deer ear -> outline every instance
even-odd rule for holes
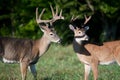
[[[40,27],[41,31],[44,32],[46,30],[42,27]]]
[[[86,26],[84,27],[85,31],[89,30],[89,26]]]
[[[40,23],[39,26],[42,32],[43,32],[48,28],[48,24],[42,23]]]
[[[48,26],[40,26],[41,31],[44,32],[47,30]]]
[[[69,27],[70,30],[74,31],[74,29],[73,25],[70,24]]]

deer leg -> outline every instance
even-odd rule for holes
[[[116,56],[118,57],[115,57],[117,63],[120,67],[120,56]]]
[[[91,66],[86,64],[84,66],[85,69],[84,80],[88,80],[89,75],[91,68]]]
[[[28,66],[28,62],[20,62],[20,66],[22,78],[22,80],[26,80],[27,70]]]
[[[119,66],[120,66],[120,50],[119,48],[116,52],[116,54],[114,54],[115,59]]]
[[[91,67],[93,72],[94,80],[98,80],[98,64],[94,63],[91,65]]]
[[[36,68],[34,63],[33,65],[29,65],[29,69],[33,75],[35,80],[37,80],[37,73]]]
[[[116,61],[119,66],[120,66],[120,46],[117,46],[114,51],[113,53],[115,61]]]

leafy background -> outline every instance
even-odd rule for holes
[[[79,16],[79,19],[74,23],[77,24],[79,27],[84,21],[84,16],[85,14],[88,16],[92,15],[92,18],[88,24],[86,24],[90,26],[90,30],[87,32],[90,37],[90,41],[100,43],[104,41],[108,41],[113,40],[120,39],[120,35],[119,37],[120,31],[120,26],[119,28],[120,22],[120,17],[119,13],[120,9],[119,4],[120,6],[120,0],[111,0],[113,1],[105,0],[0,0],[0,36],[9,36],[21,38],[25,38],[36,39],[40,37],[41,37],[42,33],[39,29],[38,25],[36,24],[35,17],[35,10],[37,6],[39,9],[39,11],[40,13],[43,8],[46,8],[46,11],[43,16],[43,19],[48,19],[52,18],[50,7],[49,5],[51,4],[54,8],[55,10],[55,6],[58,6],[60,11],[61,8],[63,11],[63,15],[65,18],[65,20],[60,20],[55,22],[55,27],[59,35],[63,40],[63,44],[66,44],[64,45],[71,43],[73,35],[69,29],[68,28],[69,23],[70,25],[70,20],[73,15],[78,16]]]

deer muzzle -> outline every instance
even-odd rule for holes
[[[56,42],[60,44],[62,40],[60,39]]]

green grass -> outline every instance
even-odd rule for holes
[[[58,45],[53,44],[47,52],[46,54],[45,54],[41,57],[36,65],[38,76],[38,80],[83,80],[84,76],[84,69],[83,64],[81,64],[73,50],[71,45],[69,46],[65,46],[65,47]],[[19,64],[3,64],[1,61],[0,63],[0,80],[21,80],[21,75],[19,67]],[[108,66],[99,66],[99,80],[118,80],[120,76],[120,67],[116,64]],[[33,80],[33,78],[32,74],[28,71],[27,78],[27,80]],[[93,75],[94,74],[90,73],[90,80],[93,80]]]

